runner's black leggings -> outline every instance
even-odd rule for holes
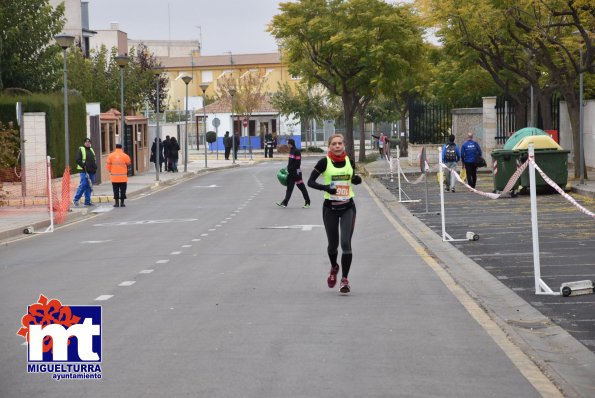
[[[327,207],[323,207],[323,220],[327,236],[328,242],[327,252],[332,266],[337,264],[338,248],[340,240],[342,252],[341,260],[342,276],[346,278],[349,272],[352,260],[352,255],[351,240],[354,229],[356,217],[356,209],[355,204],[347,209],[339,210],[334,210]]]
[[[310,199],[305,185],[303,181],[301,173],[293,174],[295,173],[289,173],[287,177],[287,184],[286,195],[283,201],[283,203],[287,206],[292,194],[294,188],[297,184],[298,189],[301,191],[306,204],[310,204]]]

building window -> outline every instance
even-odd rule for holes
[[[201,78],[202,82],[207,82],[209,83],[213,81],[213,72],[211,71],[202,71],[201,74]]]

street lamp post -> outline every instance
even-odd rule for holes
[[[185,131],[184,138],[185,136],[184,151],[184,172],[187,173],[188,157],[188,85],[193,80],[191,76],[186,75],[182,77],[182,79],[186,86],[186,93],[185,116]]]
[[[69,134],[68,111],[68,94],[67,71],[67,57],[66,50],[74,44],[74,36],[64,34],[53,36],[57,44],[62,48],[63,52],[64,64],[63,68],[64,76],[64,113],[65,135],[65,164],[68,169],[70,165],[69,154]]]
[[[154,140],[155,146],[155,161],[156,177],[155,179],[158,183],[159,179],[159,164],[160,160],[159,135],[159,114],[160,92],[159,88],[160,84],[161,68],[156,67],[151,70],[156,77],[156,123],[155,142]]]
[[[235,96],[237,92],[238,91],[234,88],[230,88],[232,89],[229,89],[229,93],[232,98],[232,112],[231,116],[232,122],[232,152],[233,150],[232,157],[232,163],[235,164],[236,143],[235,136],[235,125],[234,116]]]
[[[200,87],[203,93],[203,123],[204,137],[205,159],[205,168],[207,168],[207,150],[208,144],[207,146],[206,132],[207,134],[206,127],[206,105],[205,101],[206,95],[206,91],[210,84],[206,83],[202,83],[201,82]]]
[[[124,101],[124,70],[130,61],[129,57],[125,55],[120,55],[115,57],[115,61],[120,68],[120,78],[121,100],[121,126],[120,139],[118,143],[122,144],[124,138],[125,130],[125,124]]]
[[[584,105],[583,101],[584,89],[583,83],[584,85],[584,74],[582,70],[583,56],[582,47],[579,50],[579,149],[579,163],[580,171],[579,175],[580,177],[579,184],[584,186],[584,171],[585,167],[584,158],[583,133],[584,129]]]

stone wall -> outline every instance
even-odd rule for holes
[[[585,166],[591,169],[595,168],[595,100],[589,100],[585,101],[584,112],[584,131],[583,136]],[[560,129],[559,133],[560,139],[560,145],[565,149],[572,150],[568,158],[569,164],[573,164],[573,154],[574,152],[572,138],[572,132],[566,102],[562,101],[560,104]]]

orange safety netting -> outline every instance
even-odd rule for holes
[[[8,169],[0,169],[0,208],[13,214],[39,213],[45,211],[49,213],[48,177],[49,176],[52,195],[52,206],[55,224],[63,223],[69,210],[72,194],[70,181],[71,177],[68,167],[61,178],[52,178],[51,171],[46,161],[30,163],[24,167],[20,166]]]

